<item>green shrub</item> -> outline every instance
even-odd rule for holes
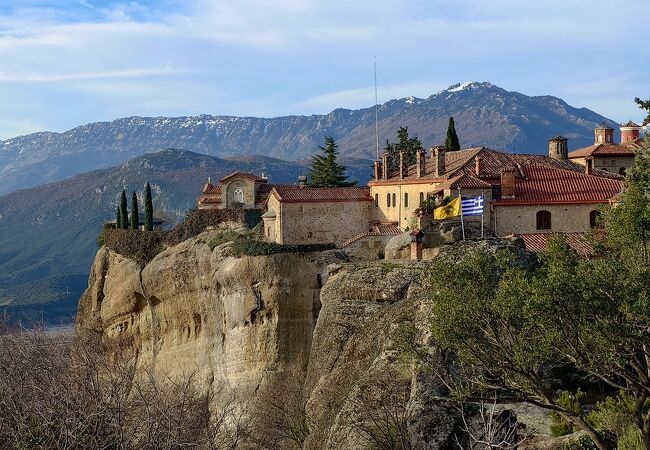
[[[238,233],[233,230],[228,229],[220,230],[219,234],[212,238],[208,243],[210,250],[214,250],[214,248],[226,242],[234,241],[242,238],[242,235]]]
[[[334,244],[330,243],[320,244],[295,244],[287,245],[267,242],[247,237],[235,240],[234,246],[236,253],[240,256],[260,256],[284,253],[304,253],[328,250],[336,248]]]
[[[125,257],[132,259],[142,265],[144,265],[151,261],[155,256],[163,250],[163,240],[165,233],[156,231],[144,232],[139,230],[123,229],[108,229],[103,232],[105,245],[113,251]]]
[[[627,393],[622,391],[614,397],[609,397],[605,400],[597,403],[596,408],[588,415],[588,420],[597,430],[611,433],[617,437],[619,450],[645,450],[642,435],[635,422],[635,400]],[[646,405],[646,410],[650,405]]]
[[[582,402],[587,395],[579,389],[575,394],[573,394],[565,390],[560,393],[557,400],[557,404],[578,417],[583,415]],[[550,430],[554,437],[558,437],[566,435],[576,430],[572,423],[567,422],[557,411],[550,411],[549,416],[551,422],[550,426]]]
[[[101,248],[104,244],[105,246],[105,234],[106,230],[111,230],[116,229],[116,225],[112,223],[104,223],[102,230],[99,234],[97,238],[97,242],[98,248]]]
[[[563,446],[563,450],[598,450],[592,440],[587,436],[582,436],[579,438],[568,442]]]
[[[207,227],[216,227],[225,222],[231,222],[239,224],[243,227],[252,228],[256,226],[261,220],[262,211],[258,209],[221,209],[207,210],[193,209],[187,212],[187,213],[184,221],[169,231],[164,241],[170,245],[175,245],[199,234],[205,231]]]

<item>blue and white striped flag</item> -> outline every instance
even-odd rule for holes
[[[479,216],[483,215],[484,211],[484,195],[477,197],[467,198],[463,197],[461,202],[462,216]]]

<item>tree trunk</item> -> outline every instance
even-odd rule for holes
[[[602,440],[596,431],[582,418],[578,416],[571,415],[567,415],[565,418],[572,420],[584,431],[589,435],[593,442],[599,450],[611,450]]]

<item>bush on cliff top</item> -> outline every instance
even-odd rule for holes
[[[165,241],[168,245],[175,245],[199,234],[205,231],[207,227],[214,226],[218,226],[223,223],[228,222],[238,223],[251,229],[255,227],[261,220],[262,211],[255,209],[226,209],[204,210],[195,209],[190,211],[184,221],[173,228],[166,236]]]
[[[238,256],[262,256],[283,253],[304,253],[334,249],[336,247],[333,243],[313,244],[294,244],[290,245],[273,243],[262,241],[248,237],[238,239],[234,241],[234,248]]]
[[[163,240],[165,236],[165,232],[156,231],[144,232],[139,230],[123,229],[106,229],[103,233],[103,239],[105,244],[108,248],[121,255],[130,258],[143,265],[148,263],[159,253],[163,250]]]

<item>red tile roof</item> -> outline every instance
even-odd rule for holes
[[[574,232],[572,233],[534,233],[520,234],[514,235],[522,238],[525,244],[527,250],[534,252],[540,252],[545,251],[551,238],[558,235],[564,238],[565,242],[581,256],[586,258],[592,256],[594,253],[594,248],[587,239],[586,233]]]
[[[586,147],[570,152],[568,156],[570,159],[577,158],[581,158],[587,156],[634,156],[636,152],[641,146],[641,140],[617,144],[618,143],[601,143]]]
[[[330,202],[353,201],[372,201],[369,187],[359,187],[318,188],[302,187],[298,185],[275,185],[272,191],[273,195],[282,202],[290,203],[293,202]]]
[[[254,174],[245,172],[236,171],[220,179],[220,184],[232,178],[237,177],[244,178],[253,181],[258,182],[262,182],[264,183],[268,181],[267,178],[263,178]]]
[[[492,202],[497,205],[530,204],[575,203],[606,203],[623,189],[624,185],[622,180],[607,178],[599,176],[536,164],[519,166],[519,169],[523,171],[525,177],[521,179],[516,179],[514,199],[499,199]]]
[[[204,185],[202,192],[204,194],[220,194],[221,192],[221,187],[218,185],[214,185],[209,182]]]
[[[368,236],[390,236],[402,234],[404,231],[398,226],[396,222],[392,222],[390,223],[379,223],[374,225],[372,231],[362,233],[349,239],[342,244],[341,244],[340,248],[344,248],[361,239]]]
[[[491,189],[491,184],[483,181],[475,177],[463,174],[452,178],[451,178],[443,182],[436,186],[436,191],[442,191],[448,189]]]

